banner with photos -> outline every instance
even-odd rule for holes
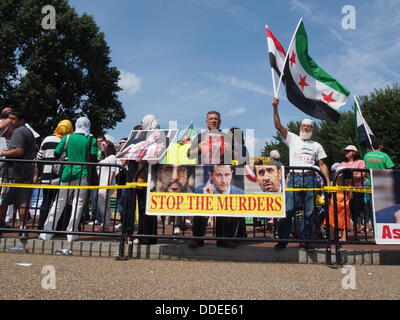
[[[198,216],[217,216],[281,218],[285,217],[285,202],[283,188],[284,168],[273,165],[247,166],[215,165],[190,165],[154,164],[149,167],[146,214],[153,215]]]
[[[156,130],[132,130],[130,135],[124,147],[116,154],[116,158],[126,160],[133,160],[138,161],[142,160],[153,161],[158,161],[164,157],[168,148],[174,143],[177,138],[177,129],[164,130],[158,129]]]
[[[372,194],[374,217],[375,240],[377,244],[400,244],[400,170],[371,170],[372,174]]]

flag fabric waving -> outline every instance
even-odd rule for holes
[[[372,139],[376,138],[375,137],[367,123],[364,118],[362,114],[356,97],[354,97],[355,99],[356,104],[354,109],[355,113],[356,123],[356,135],[359,152],[360,156],[363,158],[366,153],[373,149],[371,143]]]
[[[267,25],[266,28],[266,33],[268,44],[269,58],[271,67],[276,71],[278,75],[280,75],[284,68],[284,64],[286,55],[286,53],[282,45],[268,27]]]
[[[302,21],[295,33],[293,44],[290,49],[284,70],[284,75],[283,82],[285,86],[288,100],[299,109],[309,115],[319,119],[334,122],[338,122],[340,118],[338,110],[341,106],[345,104],[350,93],[346,88],[333,78],[314,62],[308,53],[308,38]]]

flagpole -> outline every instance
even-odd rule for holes
[[[280,78],[278,84],[277,90],[276,97],[279,98],[279,92],[282,79],[282,77],[284,74],[284,69],[292,46],[295,38],[295,36],[300,25],[302,21],[302,18],[300,18],[300,19],[293,35],[291,41],[289,45],[289,49],[288,47],[287,52],[284,62],[284,67],[281,73]]]
[[[272,80],[274,93],[274,96],[277,97],[276,90],[276,84],[275,80],[274,69],[271,67]],[[268,39],[267,38],[268,53],[270,52],[269,43]],[[268,29],[269,29],[267,24],[266,26],[265,24],[265,28]]]
[[[277,98],[276,85],[274,72],[275,72],[273,68],[271,68],[272,80],[274,93],[274,97]]]
[[[372,142],[369,133],[367,131],[367,125],[363,116],[361,110],[358,99],[356,95],[353,95],[355,103],[359,113],[360,113],[360,117],[365,129],[367,134],[368,140],[372,149],[373,151],[374,149],[372,145]]]

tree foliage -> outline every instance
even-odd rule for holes
[[[110,67],[111,60],[109,56],[110,52],[102,33],[91,16],[84,14],[80,16],[68,4],[66,0],[1,0],[0,5],[0,18],[2,22],[0,26],[0,107],[9,106],[24,110],[28,116],[29,123],[43,136],[48,135],[60,120],[67,119],[74,121],[80,116],[85,115],[91,120],[93,133],[98,134],[102,133],[107,129],[114,128],[117,123],[125,118],[125,113],[117,96],[117,92],[121,90],[118,85],[119,71],[114,67]],[[56,9],[56,30],[46,30],[42,28],[42,7],[50,4]]]
[[[400,164],[400,149],[398,127],[400,120],[400,89],[398,84],[384,89],[375,90],[368,96],[364,96],[360,97],[362,112],[365,119],[376,137],[380,138],[384,142],[385,150],[390,156],[398,169]],[[342,149],[350,144],[357,145],[356,136],[356,121],[354,112],[350,111],[346,112],[341,112],[341,117],[339,123],[323,122],[317,122],[312,139],[318,142],[323,146],[327,156],[326,162],[329,166],[336,162],[343,162],[343,154]],[[284,143],[279,133],[277,131],[272,142],[267,142],[262,152],[262,156],[268,156],[270,151],[274,149],[280,151],[282,161],[285,165],[289,165],[289,160],[288,147]],[[296,122],[289,122],[286,127],[292,132],[298,134],[300,126],[300,121]]]

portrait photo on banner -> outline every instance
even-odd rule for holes
[[[198,216],[219,216],[285,218],[285,204],[283,188],[283,169],[274,165],[264,165],[256,167],[240,165],[236,166],[224,164],[204,165],[185,165],[151,164],[148,179],[150,183],[147,193],[146,214],[153,215]]]
[[[150,166],[149,174],[150,188],[151,193],[152,192],[179,193],[194,193],[195,179],[195,166],[191,165],[162,164],[155,164]]]
[[[159,129],[155,130],[132,130],[126,143],[122,149],[117,154],[115,158],[127,160],[137,160],[135,161],[146,160],[150,161],[153,160],[158,161],[163,158],[169,146],[174,143],[177,138],[177,129]]]
[[[372,194],[375,230],[375,240],[377,244],[400,244],[400,170],[372,170]]]

